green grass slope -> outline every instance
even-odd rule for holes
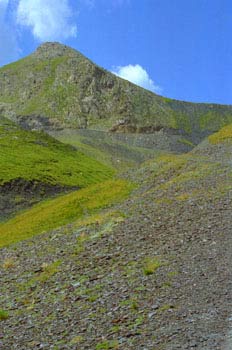
[[[227,315],[231,314],[227,290],[230,291],[231,234],[230,215],[231,211],[232,171],[231,164],[224,162],[231,159],[231,152],[221,154],[219,160],[208,153],[209,147],[218,152],[225,142],[215,144],[209,142],[187,155],[165,154],[154,160],[150,160],[128,173],[129,179],[138,181],[140,185],[131,195],[130,199],[112,209],[112,217],[95,211],[120,198],[125,198],[129,186],[124,182],[108,182],[40,204],[0,226],[2,246],[69,222],[75,223],[43,235],[37,236],[28,241],[2,249],[2,311],[9,317],[2,322],[5,348],[33,348],[42,342],[47,348],[106,349],[121,349],[140,350],[146,346],[153,349],[187,349],[199,343],[199,350],[205,345],[209,348],[223,348],[211,340],[217,329],[221,334]],[[207,317],[216,307],[217,317]],[[198,342],[202,337],[203,331],[207,342]],[[76,225],[75,220],[80,218],[82,223]],[[31,319],[36,326],[31,329]],[[223,286],[228,282],[228,289]],[[104,219],[102,224],[98,218]]]
[[[140,199],[142,205],[147,202],[148,198],[152,197],[156,208],[171,207],[181,203],[184,205],[193,201],[203,202],[206,198],[213,201],[225,195],[228,191],[232,189],[231,181],[232,177],[231,162],[231,152],[224,152],[223,147],[225,136],[227,140],[232,138],[231,127],[230,125],[211,136],[191,153],[181,155],[169,154],[157,154],[156,159],[148,160],[139,167],[128,171],[127,180],[110,180],[91,185],[84,189],[60,196],[54,199],[46,200],[19,214],[7,221],[0,224],[0,247],[29,238],[37,234],[45,233],[50,230],[64,226],[68,224],[72,224],[78,220],[84,219],[83,224],[102,209],[110,206],[126,198],[134,187],[133,182],[142,188],[138,192],[138,198],[135,196],[131,203]],[[215,153],[219,153],[219,157],[216,157]],[[219,148],[218,143],[222,143]],[[227,143],[225,148],[228,150]]]
[[[114,75],[97,66],[78,52],[66,46],[55,43],[44,43],[33,54],[19,61],[3,67],[0,70],[1,85],[0,90],[0,109],[5,115],[33,128],[49,128],[64,127],[100,129],[104,130],[111,129],[124,132],[153,132],[162,128],[181,130],[191,135],[212,133],[221,127],[232,122],[232,107],[212,104],[198,104],[179,101],[156,95]]]
[[[108,179],[114,174],[112,169],[77,151],[70,146],[64,144],[43,133],[26,131],[20,128],[11,122],[4,118],[0,118],[0,186],[22,178],[26,183],[31,181],[51,185],[57,185],[61,187],[78,187],[82,188],[94,183]]]
[[[79,219],[90,215],[97,212],[99,210],[118,202],[127,196],[134,186],[125,180],[110,180],[96,185],[92,185],[87,188],[64,195],[54,199],[45,201],[36,205],[30,209],[23,212],[5,223],[0,224],[0,247],[22,240],[49,230],[57,228],[66,224],[69,224]]]
[[[218,132],[213,134],[208,137],[210,143],[213,144],[218,144],[227,142],[227,143],[231,144],[232,142],[232,124],[228,125],[219,130]]]

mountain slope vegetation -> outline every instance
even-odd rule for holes
[[[232,122],[232,107],[212,104],[197,104],[178,101],[156,95],[114,75],[97,66],[78,52],[66,46],[56,43],[44,43],[34,53],[19,61],[0,68],[0,113],[16,121],[25,127],[36,128],[84,128],[119,131],[124,132],[156,132],[163,128],[167,131],[173,130],[179,133],[191,135],[198,139],[203,136],[214,131],[227,124]]]
[[[63,227],[50,229],[42,235],[35,236],[28,240],[2,249],[2,284],[3,288],[1,308],[8,315],[2,323],[3,343],[5,350],[15,347],[19,349],[39,347],[59,349],[100,349],[139,350],[143,348],[172,350],[183,349],[222,349],[231,311],[231,228],[230,219],[232,207],[231,126],[205,140],[192,151],[183,155],[163,154],[123,174],[126,181],[137,182],[137,187],[125,201],[100,211],[87,212],[79,221],[65,222]],[[0,226],[6,232],[14,229],[17,235],[17,222],[29,228],[28,220],[22,221],[28,216],[42,219],[41,210],[55,210],[55,221],[67,206],[61,197],[38,205]],[[65,195],[67,201],[76,194]],[[91,195],[83,205],[92,201]],[[95,184],[93,192],[99,190]],[[91,191],[90,187],[80,191]]]
[[[89,186],[85,189],[80,190],[45,201],[36,205],[32,208],[27,210],[8,221],[2,224],[0,222],[0,247],[14,243],[21,240],[30,238],[31,236],[45,232],[74,222],[99,211],[99,210],[116,203],[128,196],[134,185],[122,180],[111,180]]]
[[[1,154],[0,163],[1,169],[0,186],[19,178],[23,178],[27,181],[37,181],[53,185],[85,187],[90,184],[106,179],[113,174],[113,170],[90,158],[77,151],[71,146],[62,144],[46,134],[42,133],[26,131],[5,119],[0,119],[0,136]]]
[[[232,195],[232,106],[187,103],[170,99],[151,93],[117,77],[97,66],[78,52],[59,43],[44,43],[30,56],[0,69],[0,220],[1,276],[0,319],[1,323],[0,346],[5,350],[17,349],[72,350],[134,350],[223,349],[232,314],[231,295],[232,248],[231,225]]]
[[[46,197],[67,190],[82,188],[95,183],[109,179],[113,176],[114,170],[110,167],[102,164],[78,151],[71,146],[65,145],[42,132],[33,132],[24,130],[12,122],[7,119],[2,117],[0,120],[0,166],[1,170],[0,177],[0,203],[1,215],[5,210],[10,212],[13,208],[34,200]]]

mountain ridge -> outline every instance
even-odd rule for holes
[[[232,106],[215,104],[195,103],[175,100],[157,95],[115,75],[98,66],[79,52],[67,46],[57,43],[44,43],[32,54],[16,62],[0,68],[0,113],[27,128],[34,129],[59,129],[68,128],[106,130],[114,132],[139,133],[154,133],[160,130],[171,131],[175,133],[186,134],[192,137],[199,136],[200,140],[209,134],[232,122]]]
[[[46,349],[138,350],[223,349],[232,314],[231,295],[232,246],[231,227],[232,193],[232,106],[186,103],[156,95],[119,78],[95,65],[78,52],[57,43],[43,44],[34,54],[0,69],[0,234],[1,267],[0,344],[5,350]]]

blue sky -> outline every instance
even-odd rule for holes
[[[0,65],[6,64],[30,53],[43,41],[58,41],[74,47],[99,65],[123,77],[162,95],[178,99],[199,102],[211,102],[232,104],[232,0],[57,0],[0,0]]]

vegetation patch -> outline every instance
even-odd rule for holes
[[[2,266],[3,266],[4,269],[11,269],[15,267],[15,259],[11,258],[6,258],[3,262]]]
[[[192,130],[191,119],[187,114],[179,112],[179,114],[173,111],[171,112],[174,117],[175,125],[175,129],[177,129],[184,130],[186,133],[191,134]]]
[[[183,193],[175,197],[176,200],[181,201],[185,201],[190,199],[191,198],[191,194],[189,193]]]
[[[169,310],[174,309],[174,306],[169,304],[164,304],[164,305],[160,307],[157,311],[158,313],[162,313]]]
[[[9,318],[9,316],[8,312],[2,309],[0,309],[0,321],[3,321]]]
[[[103,350],[118,349],[119,344],[117,340],[113,340],[109,341],[110,340],[107,340],[103,341],[97,344],[95,349],[98,350]]]
[[[114,171],[110,168],[87,156],[82,153],[75,150],[72,146],[66,145],[41,132],[34,132],[23,130],[11,122],[4,118],[0,118],[0,166],[1,170],[0,179],[0,186],[18,179],[23,179],[29,182],[53,185],[76,187],[82,188],[94,183],[106,180],[113,176]]]
[[[61,261],[59,260],[47,265],[46,263],[42,265],[42,271],[34,280],[39,282],[44,283],[55,274],[59,271],[59,267],[61,263]]]
[[[163,266],[163,263],[156,257],[146,258],[143,268],[143,272],[146,276],[154,274],[157,270],[158,269],[162,266]]]
[[[169,170],[176,171],[182,169],[187,163],[189,160],[189,156],[187,155],[179,155],[171,154],[167,154],[159,157],[158,158],[156,161],[157,165],[158,165],[158,169],[157,173],[158,175],[168,173],[171,171]]]
[[[218,164],[216,163],[198,163],[194,164],[194,162],[192,165],[187,167],[186,170],[182,170],[182,172],[174,174],[174,176],[168,181],[159,187],[162,189],[166,189],[174,185],[176,186],[176,189],[180,190],[183,184],[189,182],[195,181],[199,179],[205,178],[213,172],[211,171],[216,171]],[[183,199],[180,196],[180,200]]]
[[[72,346],[80,343],[83,342],[83,337],[81,336],[77,336],[75,337],[70,341],[70,345]]]
[[[27,282],[19,284],[19,289],[24,290],[29,288],[33,286],[38,286],[38,283],[43,284],[45,283],[53,276],[59,271],[59,267],[61,263],[61,261],[59,260],[50,264],[44,263],[41,267],[41,272],[36,276],[32,278]],[[32,301],[32,305],[28,307],[30,308],[31,306],[32,308],[34,303]]]
[[[60,227],[89,215],[93,214],[97,211],[122,200],[128,196],[130,192],[135,186],[125,180],[110,180],[96,185],[92,185],[85,189],[79,190],[66,195],[60,196],[55,199],[45,201],[36,205],[30,209],[18,215],[14,218],[4,223],[0,224],[0,247],[22,240],[47,231],[53,229]]]
[[[217,132],[209,136],[208,139],[211,144],[219,144],[225,142],[232,142],[232,124],[229,125],[224,127]]]

